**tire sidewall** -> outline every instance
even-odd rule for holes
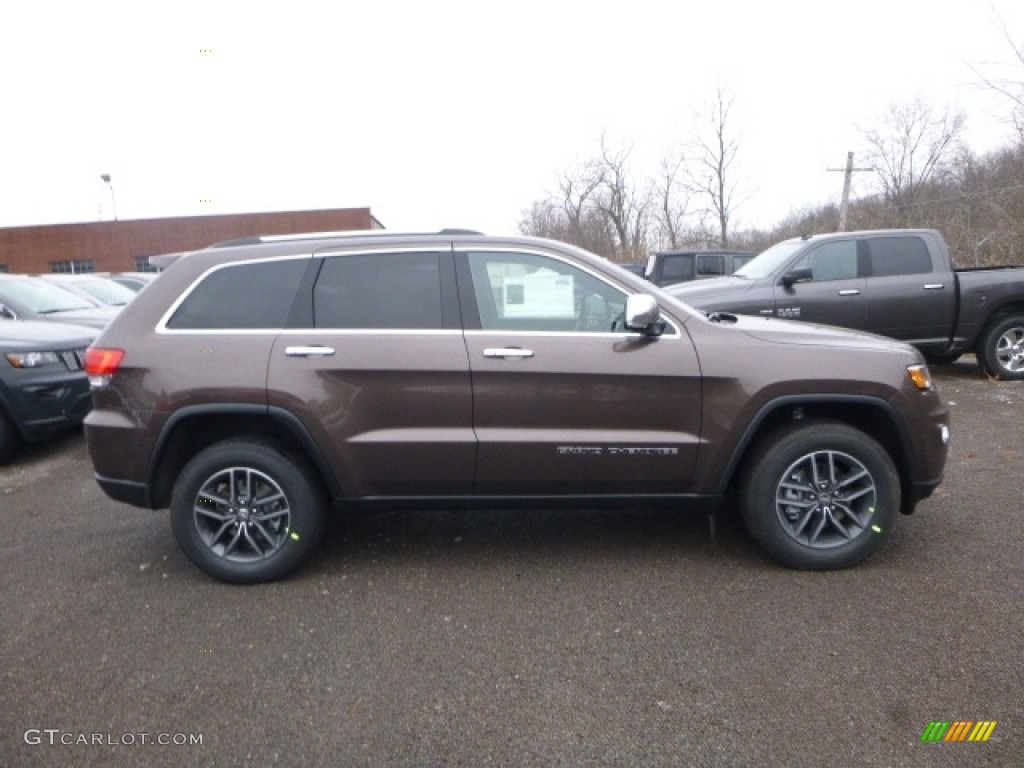
[[[818,422],[783,431],[768,440],[752,458],[754,463],[741,485],[741,512],[747,529],[769,555],[785,565],[799,569],[824,570],[850,567],[864,560],[878,548],[888,533],[900,504],[900,486],[898,474],[889,456],[880,445],[866,434],[840,423]],[[817,549],[801,544],[787,533],[778,517],[775,500],[776,489],[785,472],[801,457],[818,451],[832,451],[846,454],[863,464],[870,474],[876,490],[875,509],[868,526],[850,542],[833,548]]]
[[[278,579],[300,566],[311,554],[319,541],[322,529],[325,502],[311,473],[299,462],[277,447],[269,443],[245,441],[227,441],[206,448],[189,461],[175,482],[170,505],[171,526],[179,545],[193,563],[210,576],[229,583],[250,584]],[[194,503],[199,491],[212,476],[230,467],[249,467],[270,477],[283,491],[290,507],[290,529],[293,533],[278,550],[266,558],[253,563],[238,563],[229,561],[212,552],[202,539],[194,522]]]

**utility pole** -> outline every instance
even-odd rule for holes
[[[827,171],[840,171],[844,172],[844,182],[840,208],[838,232],[846,231],[847,222],[850,190],[853,172],[862,172],[876,170],[873,168],[854,168],[853,163],[854,152],[849,151],[847,155],[847,160],[845,168],[828,168]]]

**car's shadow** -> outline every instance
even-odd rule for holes
[[[706,513],[679,508],[626,508],[415,511],[365,511],[337,512],[331,515],[312,570],[333,570],[342,565],[356,567],[385,560],[405,563],[429,561],[460,562],[501,559],[554,560],[599,554],[610,557],[654,559],[665,557],[719,557],[728,552],[728,558],[763,559],[732,508],[724,508],[715,515],[713,529]]]
[[[5,471],[17,471],[47,460],[58,458],[68,451],[74,451],[81,447],[84,442],[82,427],[72,427],[38,442],[28,443],[20,440],[15,448],[14,453],[4,462],[0,464],[0,475]]]

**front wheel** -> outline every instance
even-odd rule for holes
[[[888,453],[870,436],[843,423],[830,421],[799,422],[768,435],[748,458],[740,483],[741,514],[751,535],[772,558],[789,567],[816,570],[845,568],[861,562],[878,548],[892,523],[900,504],[901,489],[898,473]]]
[[[322,529],[325,503],[318,480],[305,465],[270,443],[257,440],[229,440],[206,448],[189,461],[175,483],[170,508],[172,528],[179,544],[192,562],[209,575],[225,582],[245,584],[279,579],[303,563],[316,547]]]
[[[983,336],[977,351],[979,364],[987,374],[1001,380],[1017,380],[1024,379],[1024,317],[1007,317],[992,326]]]

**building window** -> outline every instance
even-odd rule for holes
[[[8,265],[4,264],[0,264],[0,273],[8,273],[9,269]]]
[[[155,273],[160,270],[149,262],[149,256],[140,256],[135,258],[135,271],[140,272],[146,272]]]
[[[90,259],[86,260],[76,260],[54,261],[50,261],[50,269],[52,273],[62,274],[75,273],[87,273],[95,271],[95,264],[93,260]]]

